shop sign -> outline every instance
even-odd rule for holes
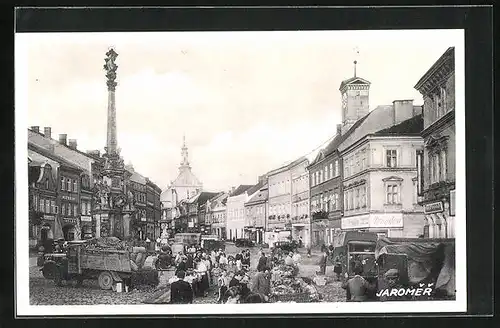
[[[43,218],[45,220],[53,221],[55,220],[55,216],[48,215],[44,215]]]
[[[341,228],[344,229],[348,229],[365,228],[369,227],[370,222],[369,217],[370,216],[356,216],[354,217],[345,217],[341,218]]]
[[[75,218],[63,218],[63,220],[65,223],[72,224],[77,224],[77,219]]]
[[[72,201],[76,201],[76,198],[74,197],[69,196],[65,195],[63,195],[60,197],[64,200]]]
[[[373,213],[370,217],[370,225],[368,226],[375,228],[385,227],[394,228],[399,227],[403,227],[403,217],[401,213],[397,214],[389,214],[373,215]]]
[[[81,221],[86,222],[91,222],[92,220],[93,219],[89,216],[81,216]]]
[[[426,214],[430,214],[442,212],[444,211],[443,204],[441,201],[437,201],[439,202],[427,203],[429,204],[424,204],[424,213]]]

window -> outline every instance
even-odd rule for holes
[[[75,204],[73,206],[73,215],[76,216],[78,215],[78,206],[79,205]]]
[[[423,160],[423,154],[421,150],[417,150],[416,153],[417,174],[417,195],[421,195],[422,194],[422,190],[423,184],[422,186],[423,172],[423,164],[422,166]]]
[[[361,157],[362,155],[361,162],[361,170],[363,170],[367,168],[366,163],[366,150],[363,150],[362,154]]]
[[[339,176],[339,160],[336,160],[335,163],[335,176]]]
[[[394,184],[390,183],[392,184],[387,184],[386,191],[386,198],[387,196],[386,203],[389,204],[399,204],[399,186],[398,184]]]
[[[61,206],[61,213],[62,215],[66,215],[67,214],[66,209],[66,205],[64,202]]]
[[[344,209],[347,210],[349,209],[349,205],[347,193],[346,191],[344,194]]]
[[[344,169],[345,173],[344,173],[346,177],[349,177],[350,175],[350,169],[349,164],[350,162],[348,158],[345,162],[345,166]]]
[[[417,184],[418,179],[417,177],[412,180],[413,184],[413,193],[412,198],[413,204],[417,204],[418,200],[418,182]]]
[[[354,205],[356,209],[359,209],[360,207],[360,192],[359,188],[356,188],[355,191],[355,195],[354,197],[355,201],[355,205]]]
[[[339,197],[339,193],[337,190],[334,195],[335,209],[338,210],[340,209]]]
[[[440,180],[442,181],[446,181],[447,179],[447,161],[446,150],[442,149],[440,153],[441,157],[440,156],[441,172]]]
[[[354,209],[353,198],[353,190],[349,190],[348,194],[349,198],[349,205],[350,205],[349,209]]]
[[[326,182],[329,178],[328,173],[328,166],[325,166],[324,169],[324,179]]]
[[[62,177],[61,180],[61,190],[65,190],[66,183],[65,181],[65,177]]]
[[[330,163],[329,166],[329,172],[330,178],[333,178],[334,176],[333,167],[333,163]]]
[[[358,154],[355,158],[355,172],[357,173],[361,171],[360,166],[360,159]]]
[[[71,179],[68,178],[67,181],[67,189],[65,190],[70,191],[72,190],[71,187]]]
[[[73,214],[73,209],[72,204],[67,204],[67,209],[68,213],[67,214],[68,216],[72,216]]]
[[[360,202],[361,202],[360,206],[362,207],[366,207],[367,203],[366,202],[366,186],[362,186],[361,189],[360,194],[361,192],[360,198]]]
[[[431,161],[431,179],[432,183],[435,183],[439,181],[440,173],[440,159],[438,154],[437,153],[433,153],[430,157]]]
[[[73,192],[77,192],[77,181],[75,180],[73,180]]]
[[[53,200],[50,201],[51,209],[51,213],[55,214],[56,213],[55,208],[55,201]]]
[[[391,150],[386,150],[386,163],[387,167],[396,167],[397,165],[397,150],[393,149],[389,149]]]

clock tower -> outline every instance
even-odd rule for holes
[[[368,114],[369,110],[369,94],[370,82],[362,78],[356,76],[356,67],[357,61],[354,61],[354,77],[342,81],[339,90],[341,92],[342,106],[342,134],[349,130],[356,121]]]

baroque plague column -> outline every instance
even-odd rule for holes
[[[96,237],[105,237],[112,236],[123,239],[131,236],[130,225],[130,219],[135,210],[133,202],[133,196],[126,181],[129,181],[128,173],[125,169],[123,160],[120,156],[120,150],[117,145],[116,116],[115,98],[116,78],[116,71],[118,67],[115,63],[118,54],[111,48],[106,54],[105,63],[104,68],[106,72],[108,92],[107,131],[107,141],[103,158],[103,166],[98,175],[94,196],[96,232]]]

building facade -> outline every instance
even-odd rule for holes
[[[54,234],[56,230],[56,216],[58,215],[57,198],[57,174],[58,164],[56,161],[54,166],[49,164],[49,160],[37,154],[31,154],[28,152],[30,160],[28,164],[29,200],[29,235],[30,247],[34,247],[48,243],[54,240]]]
[[[266,225],[267,212],[268,208],[267,204],[268,198],[268,187],[266,182],[244,205],[246,213],[245,224],[245,237],[253,241],[258,244],[260,244],[264,242],[265,229]]]
[[[288,165],[287,165],[272,171],[268,173],[268,205],[269,207],[267,224],[266,229],[267,235],[281,231],[291,234],[291,186],[291,173]],[[267,239],[265,243],[270,243]]]
[[[145,240],[152,231],[153,227],[151,217],[149,222],[147,215],[147,179],[136,171],[129,165],[126,170],[131,174],[129,179],[130,183],[131,191],[133,195],[135,210],[131,218],[131,235],[141,240]]]
[[[161,202],[160,201],[161,189],[153,182],[150,179],[146,178],[146,213],[147,229],[147,233],[150,239],[157,239],[160,235],[160,221],[161,211],[160,207]]]
[[[227,212],[226,207],[226,203],[229,196],[229,192],[224,192],[219,195],[207,201],[207,209],[206,224],[210,229],[211,234],[216,235],[222,240],[226,240],[226,218]]]
[[[429,238],[454,238],[455,234],[455,138],[455,80],[454,47],[450,47],[424,75],[414,87],[422,94],[424,101],[424,127],[422,134],[425,144],[424,151],[418,154],[419,170],[418,186],[421,198],[420,202],[424,208],[426,221],[423,234]]]
[[[302,241],[306,247],[310,245],[311,236],[310,203],[310,197],[309,174],[308,169],[309,162],[307,158],[303,158],[296,161],[295,164],[290,167],[291,181],[291,235],[293,240],[302,240]]]
[[[235,240],[240,238],[244,238],[245,234],[244,235],[245,220],[246,214],[244,205],[248,200],[249,196],[247,191],[254,186],[250,185],[241,185],[232,191],[227,199],[226,204],[226,235],[229,240]]]
[[[319,152],[317,157],[309,167],[310,198],[311,228],[312,233],[311,240],[311,244],[315,246],[331,243],[334,233],[341,228],[340,221],[342,214],[342,203],[341,199],[342,191],[342,161],[336,148],[341,138],[340,131],[338,128],[338,134],[327,147]]]
[[[341,221],[341,227],[343,231],[356,230],[375,232],[382,237],[399,237],[416,238],[421,236],[424,220],[422,207],[418,204],[417,193],[417,167],[416,154],[423,149],[423,141],[420,135],[423,125],[421,107],[413,105],[412,101],[395,101],[394,110],[407,113],[404,117],[412,117],[402,122],[397,122],[391,127],[367,135],[343,150],[342,155],[344,166],[343,180],[344,212]]]

